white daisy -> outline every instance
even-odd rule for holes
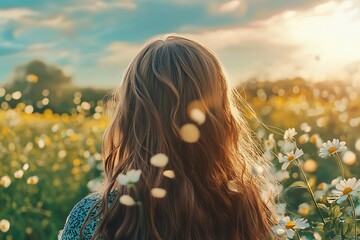
[[[281,170],[277,171],[274,175],[276,180],[280,182],[282,181],[290,178],[290,175],[288,171],[284,170]]]
[[[298,207],[298,213],[302,216],[307,216],[310,212],[310,206],[309,204],[305,202],[305,203],[300,204]]]
[[[303,151],[303,150],[297,148],[294,154],[294,151],[292,151],[285,156],[280,159],[279,162],[283,164],[281,168],[282,170],[286,170],[290,163],[295,160],[302,156],[304,154]]]
[[[323,143],[323,145],[321,149],[320,148],[320,152],[319,156],[322,158],[324,158],[332,154],[339,152],[345,151],[348,148],[345,146],[346,142],[345,141],[341,141],[341,142],[337,139],[334,138],[332,142],[330,141],[325,142],[327,143]]]
[[[275,144],[276,143],[274,138],[274,134],[270,134],[267,140],[266,139],[264,143],[266,150],[270,150],[274,148]]]
[[[332,192],[333,193],[339,197],[337,200],[338,205],[339,204],[343,201],[350,195],[354,196],[358,196],[358,194],[360,191],[360,180],[357,181],[356,178],[350,178],[347,180],[340,180],[340,181],[336,186],[335,185],[336,189],[333,189]]]
[[[136,170],[135,169],[131,169],[125,174],[120,173],[117,178],[117,180],[120,184],[125,186],[126,185],[129,183],[134,183],[138,182],[141,174],[141,170],[140,169]]]
[[[295,129],[296,128],[289,128],[289,129],[285,131],[284,136],[284,140],[288,140],[290,141],[294,139],[294,137],[297,133]]]
[[[280,220],[279,225],[273,226],[273,230],[276,235],[281,235],[286,233],[289,238],[291,239],[294,237],[295,231],[296,230],[300,229],[304,229],[311,226],[307,223],[307,220],[302,218],[298,218],[293,220],[289,219],[291,218],[287,216]]]

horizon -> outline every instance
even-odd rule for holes
[[[360,83],[360,48],[356,48],[360,41],[360,17],[360,3],[355,0],[337,1],[315,0],[296,0],[289,2],[282,2],[278,0],[266,0],[244,1],[236,0],[226,1],[212,0],[207,2],[199,0],[195,1],[179,0],[163,1],[110,0],[106,1],[82,0],[72,1],[72,5],[50,1],[38,0],[30,2],[19,0],[15,1],[5,0],[0,5],[0,85],[10,81],[16,67],[37,59],[51,65],[56,65],[73,78],[75,86],[88,87],[114,87],[120,84],[125,69],[144,43],[155,36],[161,36],[172,32],[197,41],[213,50],[221,62],[230,81],[234,86],[253,78],[272,81],[298,77],[311,81],[341,80],[354,85]]]

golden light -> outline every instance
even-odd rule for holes
[[[32,105],[28,105],[24,108],[24,112],[28,114],[29,114],[33,113],[34,109]]]
[[[155,198],[164,198],[166,195],[166,190],[161,188],[152,188],[151,191],[151,195]]]
[[[183,141],[190,143],[194,143],[198,141],[200,137],[200,132],[197,126],[193,124],[186,124],[182,126],[180,130],[180,135]]]
[[[187,107],[187,111],[188,117],[199,125],[201,125],[205,122],[206,118],[205,112],[206,112],[204,104],[199,100],[195,100],[191,102],[190,102]]]
[[[6,92],[6,90],[4,88],[0,88],[0,97],[1,97],[5,96]]]
[[[34,74],[28,74],[26,77],[26,81],[30,82],[31,83],[37,83],[39,79],[37,78],[39,77]]]
[[[355,146],[356,150],[359,151],[360,151],[360,138],[356,141]]]
[[[343,154],[342,158],[343,162],[348,165],[352,165],[355,164],[356,160],[357,160],[356,158],[356,154],[354,152],[350,151],[347,151]]]
[[[20,91],[16,91],[11,94],[12,99],[17,100],[19,100],[21,98],[22,94]]]
[[[312,173],[316,171],[318,167],[318,166],[317,162],[311,159],[307,160],[306,160],[303,165],[304,170],[307,172]]]

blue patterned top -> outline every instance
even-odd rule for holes
[[[58,239],[63,240],[80,240],[80,231],[83,224],[89,212],[96,202],[101,200],[102,195],[99,193],[92,193],[84,198],[76,204],[72,210],[67,218],[64,228],[59,234]],[[100,219],[96,218],[89,221],[84,230],[82,236],[84,240],[89,240],[91,239],[100,220]],[[113,202],[116,196],[115,192],[111,192],[109,198],[109,203]],[[90,218],[94,217],[97,213],[97,211],[100,205],[91,212]]]

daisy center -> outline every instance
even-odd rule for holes
[[[349,194],[353,189],[350,187],[348,187],[344,189],[343,192],[344,195]]]
[[[293,221],[289,221],[285,226],[286,229],[293,229],[291,228],[295,227],[296,223]]]
[[[335,148],[337,147],[332,146],[334,147],[329,148],[328,151],[330,154],[334,153],[337,149]]]
[[[294,160],[294,156],[293,155],[289,155],[291,156],[288,156],[288,161],[290,161]]]

